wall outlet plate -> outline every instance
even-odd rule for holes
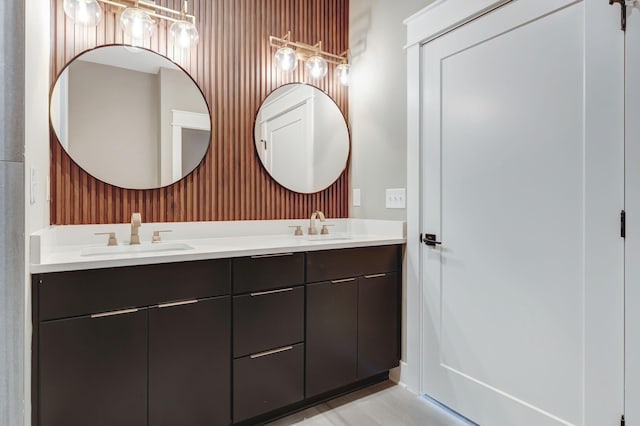
[[[394,188],[392,189],[386,189],[386,208],[391,209],[406,209],[406,188]]]
[[[354,207],[358,207],[361,206],[361,190],[358,188],[354,188],[352,194],[352,204]]]

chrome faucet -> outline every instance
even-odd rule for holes
[[[319,218],[320,222],[324,222],[325,220],[325,216],[323,212],[319,210],[312,212],[310,219],[310,225],[308,229],[308,234],[311,235],[317,235],[318,233],[315,222],[316,218]]]
[[[142,223],[141,213],[132,213],[131,220],[131,230],[130,245],[135,245],[140,244],[140,239],[139,235],[138,230]]]

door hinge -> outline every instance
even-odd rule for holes
[[[625,210],[622,210],[620,214],[620,230],[621,236],[622,238],[626,238],[626,214]]]
[[[622,414],[620,424],[621,426],[625,426],[625,416],[623,415]]]
[[[627,7],[635,6],[636,0],[609,0],[609,4],[612,5],[616,4],[616,3],[620,4],[621,10],[621,29],[622,31],[626,31],[627,18]]]

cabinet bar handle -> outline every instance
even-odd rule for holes
[[[379,274],[370,275],[366,275],[363,277],[367,279],[376,278],[385,277],[386,275],[386,273],[381,273]]]
[[[126,314],[138,312],[140,310],[136,308],[132,308],[134,309],[128,309],[109,312],[94,314],[91,315],[91,318],[96,319],[94,318],[99,318],[113,316]]]
[[[349,282],[352,282],[356,280],[355,278],[347,278],[349,279],[332,280],[331,283],[333,284],[337,284]]]
[[[199,301],[196,299],[191,299],[193,300],[189,300],[174,302],[160,304],[159,303],[158,308],[165,308],[190,304],[196,303]]]
[[[280,289],[276,290],[259,292],[251,293],[250,294],[251,297],[266,295],[279,293],[291,291],[294,289],[292,288],[288,288],[284,289]]]
[[[282,253],[280,254],[273,254],[257,255],[251,256],[251,259],[258,259],[263,258],[278,257],[291,256],[294,254],[292,253]]]
[[[288,346],[286,347],[285,347],[268,351],[251,355],[250,356],[251,359],[254,359],[270,355],[287,351],[293,349],[293,346]]]

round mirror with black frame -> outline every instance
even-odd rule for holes
[[[346,168],[350,146],[350,138],[347,123],[340,109],[333,99],[316,87],[301,83],[293,83],[281,86],[268,95],[258,110],[254,125],[254,142],[257,154],[264,168],[274,180],[287,189],[301,193],[315,193],[325,189],[334,183]]]
[[[164,56],[146,49],[120,45],[106,45],[84,52],[67,64],[58,77],[52,91],[50,103],[50,116],[51,124],[62,147],[79,166],[92,176],[106,183],[128,189],[151,189],[163,187],[179,181],[194,170],[204,158],[211,141],[211,115],[202,91],[185,70]]]

